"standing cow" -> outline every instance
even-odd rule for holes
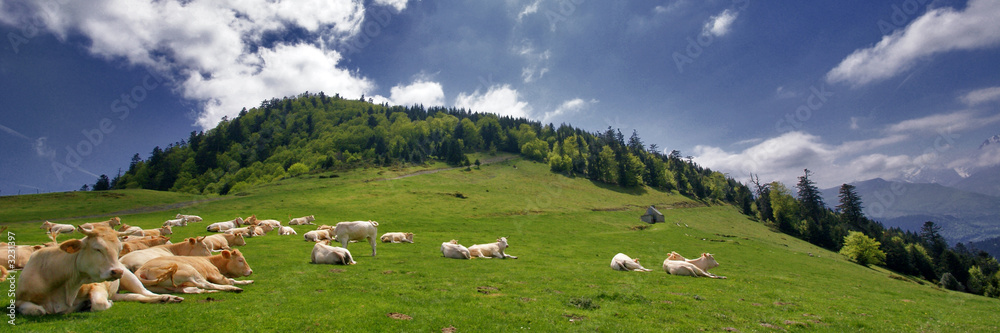
[[[342,244],[342,247],[346,248],[350,241],[359,241],[367,239],[372,247],[372,257],[376,256],[377,230],[378,222],[372,221],[355,221],[351,222],[342,222],[335,224],[332,237]]]

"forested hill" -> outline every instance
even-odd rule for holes
[[[264,100],[256,109],[244,110],[234,119],[224,119],[217,127],[206,132],[192,132],[189,137],[165,148],[155,147],[146,160],[136,153],[127,171],[110,182],[113,189],[138,188],[209,194],[228,194],[252,186],[315,171],[348,169],[357,167],[423,163],[435,159],[454,165],[470,165],[466,153],[480,152],[488,154],[500,152],[519,154],[528,159],[548,163],[553,171],[626,187],[648,186],[666,190],[674,190],[697,199],[731,203],[751,214],[752,195],[747,187],[723,175],[682,159],[679,153],[663,154],[653,145],[646,147],[635,132],[626,140],[620,131],[609,128],[603,132],[590,132],[564,124],[558,128],[521,118],[504,117],[458,109],[391,106],[374,104],[369,101],[343,99],[339,95],[329,96],[321,94],[304,93],[294,98]]]

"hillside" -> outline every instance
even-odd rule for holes
[[[916,232],[925,221],[933,221],[942,227],[941,233],[950,243],[976,241],[992,237],[1000,236],[1000,198],[961,190],[936,184],[892,182],[880,178],[852,184],[864,201],[864,212],[868,217],[881,222],[887,227],[896,227]],[[838,188],[823,189],[823,196],[828,205],[836,206],[838,202]]]
[[[877,268],[866,268],[844,260],[840,255],[773,231],[747,218],[730,205],[707,205],[674,192],[642,187],[628,189],[550,172],[550,165],[515,159],[466,170],[458,169],[398,178],[427,169],[447,168],[444,163],[433,163],[421,169],[373,168],[311,174],[247,188],[222,200],[200,202],[183,208],[120,214],[123,222],[150,228],[177,213],[200,214],[208,223],[250,215],[281,220],[314,213],[318,224],[371,219],[379,222],[379,232],[403,231],[416,233],[414,244],[378,244],[378,257],[368,257],[366,244],[348,245],[358,264],[350,267],[308,264],[311,245],[298,236],[268,235],[250,239],[242,249],[254,271],[253,283],[240,294],[187,295],[181,304],[144,304],[117,302],[109,311],[40,318],[17,317],[18,328],[27,331],[61,331],[142,330],[153,326],[162,331],[199,331],[224,319],[229,327],[250,331],[437,331],[454,326],[458,331],[645,331],[800,330],[997,331],[993,316],[999,300],[944,290]],[[669,276],[659,266],[671,250],[690,257],[711,251],[722,265],[711,272],[729,277],[723,280]],[[464,246],[488,242],[505,235],[512,246],[506,251],[520,260],[479,259],[466,261],[441,258],[439,244],[457,238]],[[22,215],[23,220],[59,219],[76,224],[105,218],[79,218],[80,197],[36,196],[32,202],[4,202],[6,208],[28,205],[54,208]],[[653,273],[617,272],[608,267],[610,258],[619,251],[640,259]],[[45,241],[35,222],[6,222],[21,245]],[[647,205],[657,205],[668,222],[649,226],[638,220]],[[132,205],[105,197],[95,204],[112,212],[136,208]],[[206,234],[203,223],[177,228],[175,239]],[[156,193],[120,190],[109,192],[140,197]],[[411,320],[390,319],[389,313],[406,314]],[[295,226],[300,235],[315,226]]]

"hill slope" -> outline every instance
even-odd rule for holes
[[[247,331],[436,331],[453,326],[460,331],[494,331],[527,330],[680,331],[736,329],[742,331],[809,328],[836,331],[878,330],[923,331],[997,331],[993,315],[999,300],[931,288],[880,269],[870,269],[845,261],[841,256],[776,232],[748,219],[731,206],[709,206],[676,194],[647,188],[625,189],[552,173],[547,165],[515,159],[468,171],[452,170],[386,181],[417,170],[370,169],[313,175],[252,187],[225,200],[203,202],[182,210],[139,213],[121,216],[124,222],[150,228],[179,212],[199,214],[210,222],[251,215],[288,221],[288,217],[315,214],[318,224],[370,219],[378,221],[380,233],[396,231],[415,232],[415,244],[378,244],[378,257],[369,257],[367,244],[349,244],[358,264],[346,267],[308,264],[311,245],[298,236],[268,235],[251,239],[242,249],[255,272],[242,294],[187,295],[184,303],[160,305],[117,302],[109,311],[40,318],[16,317],[19,328],[31,331],[63,331],[132,330],[155,327],[163,331],[199,331],[225,317],[226,324]],[[465,245],[490,242],[501,235],[510,238],[508,253],[521,257],[517,260],[479,259],[468,261],[441,258],[439,244],[455,238]],[[669,276],[659,266],[671,250],[690,257],[711,251],[722,265],[711,272],[729,277],[723,280]],[[78,211],[57,209],[77,200],[43,195],[32,204],[58,207],[23,218],[33,220],[74,216]],[[653,273],[611,271],[608,260],[619,251],[640,259]],[[39,243],[46,239],[34,223],[8,223],[20,244]],[[638,219],[648,204],[657,206],[669,222],[648,226]],[[175,238],[206,234],[203,223],[177,229]],[[406,314],[411,320],[390,319],[390,313]],[[314,226],[295,226],[300,235]],[[69,221],[77,224],[100,219],[89,218]]]

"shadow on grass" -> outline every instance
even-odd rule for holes
[[[626,194],[636,196],[644,195],[648,192],[647,188],[643,186],[634,188],[626,188],[616,185],[608,184],[594,180],[589,181],[595,186],[602,189],[617,192],[615,193]]]

